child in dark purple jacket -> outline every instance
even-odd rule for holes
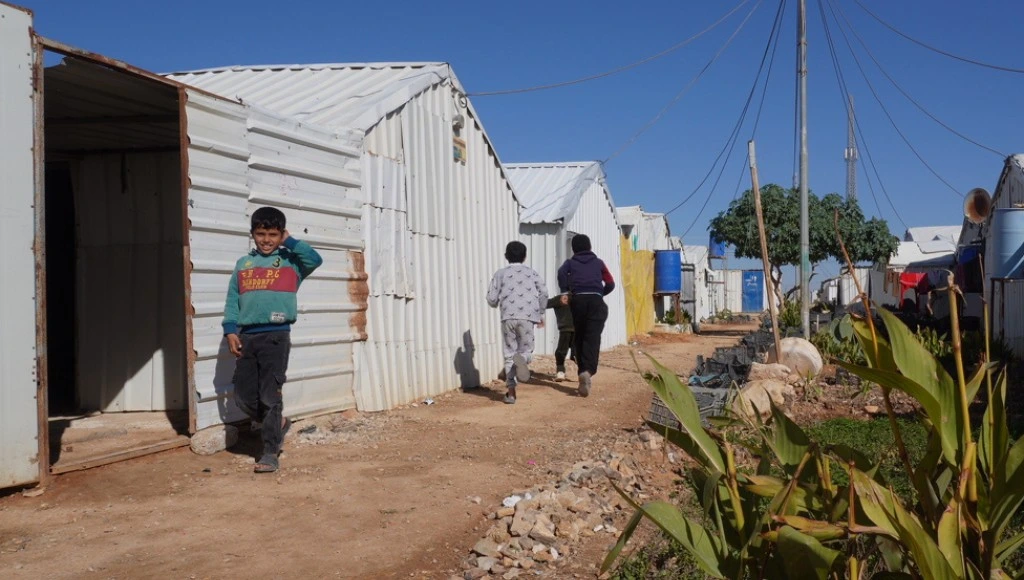
[[[604,326],[608,316],[608,309],[602,297],[611,293],[615,287],[614,279],[605,264],[591,250],[591,241],[587,235],[575,235],[570,242],[574,255],[558,269],[558,281],[561,292],[570,294],[569,305],[572,313],[575,330],[575,344],[573,348],[579,372],[579,394],[584,397],[589,395],[593,376],[597,372],[601,338]]]

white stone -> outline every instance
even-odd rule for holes
[[[224,450],[234,445],[238,440],[238,428],[232,425],[220,425],[208,428],[199,431],[192,436],[190,442],[190,447],[193,452],[200,455],[211,455]]]
[[[813,378],[821,372],[824,363],[820,354],[814,345],[805,339],[796,337],[788,337],[781,340],[782,356],[779,357],[774,344],[770,347],[766,359],[768,363],[782,363],[802,378]]]
[[[767,379],[749,382],[740,390],[734,403],[734,409],[750,419],[754,418],[755,414],[759,414],[762,419],[767,419],[771,414],[771,403],[781,407],[785,402],[785,397],[795,397],[795,391],[792,385],[778,380]]]
[[[754,362],[751,365],[747,378],[748,382],[753,381],[771,379],[783,381],[789,383],[796,383],[800,381],[800,377],[793,372],[788,366],[779,363],[763,364]]]

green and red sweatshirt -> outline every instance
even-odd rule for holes
[[[289,331],[297,316],[297,305],[296,294],[300,284],[322,264],[322,256],[307,243],[290,237],[284,241],[284,246],[267,255],[261,254],[255,249],[237,261],[228,288],[222,325],[225,335],[243,333],[249,334],[266,332]]]

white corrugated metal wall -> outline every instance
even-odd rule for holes
[[[458,103],[456,93],[446,81],[421,93],[367,132],[363,164],[368,204],[364,211],[364,227],[367,233],[366,270],[371,273],[369,282],[368,341],[359,347],[360,382],[357,391],[358,408],[367,411],[382,410],[462,386],[476,386],[497,375],[502,366],[499,317],[486,303],[485,296],[491,274],[503,264],[504,245],[517,237],[519,206],[477,119]],[[465,165],[453,160],[453,115],[462,114],[467,120],[460,137],[466,141],[467,157]]]
[[[992,337],[1003,341],[1018,358],[1024,356],[1024,316],[1020,313],[1024,312],[1024,280],[1016,280],[998,279],[993,281],[990,290],[992,294]]]
[[[871,268],[855,268],[852,274],[844,271],[838,280],[838,299],[841,306],[846,306],[860,300],[857,285],[858,281],[863,290],[871,296]]]
[[[34,121],[32,19],[28,12],[0,4],[0,175],[4,181],[0,200],[0,247],[4,248],[4,282],[0,289],[0,427],[0,488],[37,481],[39,477],[39,455],[36,370],[36,276],[33,243],[35,239],[35,205]]]
[[[1024,356],[1024,288],[1024,284],[1017,280],[1004,280],[994,279],[988,274],[995,271],[993,247],[991,240],[992,220],[991,215],[982,226],[982,233],[986,243],[984,260],[985,278],[983,292],[988,299],[992,310],[992,337],[1003,340],[1017,356]],[[993,209],[1006,209],[1020,206],[1024,201],[1024,155],[1014,155],[1007,159],[1002,176],[993,195]]]
[[[324,265],[304,283],[299,292],[299,317],[292,334],[292,349],[287,384],[284,390],[286,415],[299,416],[355,407],[354,343],[364,339],[365,277],[362,266],[361,134],[328,132],[188,90],[187,115],[189,195],[188,201],[191,302],[194,309],[192,337],[195,352],[196,428],[200,428],[244,418],[231,401],[234,362],[223,341],[221,325],[225,293],[235,261],[251,249],[248,216],[261,205],[282,207],[289,219],[288,228],[293,235],[312,244],[324,257]]]
[[[683,264],[692,264],[694,268],[694,274],[693,278],[694,284],[693,292],[694,296],[694,313],[695,322],[699,322],[711,316],[713,307],[711,286],[708,281],[709,261],[708,256],[709,252],[707,246],[684,246],[682,260]]]
[[[562,224],[520,224],[520,239],[527,247],[527,264],[538,272],[546,282],[549,296],[554,296],[559,293],[557,281],[557,271],[568,254],[566,233]],[[545,328],[535,328],[535,354],[553,354],[557,344],[559,332],[553,310],[549,310],[545,316]]]
[[[81,154],[70,164],[78,234],[75,288],[77,320],[75,335],[79,403],[83,409],[107,412],[180,410],[187,407],[185,383],[184,304],[182,300],[183,276],[181,204],[181,160],[178,151],[169,152]],[[102,335],[102,340],[89,339]]]
[[[619,287],[611,294],[605,297],[609,314],[602,337],[602,351],[627,343],[628,338],[626,324],[625,293],[621,287],[623,279],[621,261],[621,232],[615,219],[614,208],[610,203],[606,193],[604,179],[592,181],[581,198],[579,206],[564,228],[570,233],[585,234],[590,237],[594,253],[603,260]]]

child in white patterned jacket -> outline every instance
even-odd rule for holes
[[[516,400],[516,384],[530,380],[530,372],[528,367],[534,348],[534,326],[543,327],[548,298],[545,282],[535,270],[523,264],[528,250],[522,242],[514,241],[507,244],[505,256],[510,265],[497,271],[492,278],[487,295],[487,302],[492,307],[500,307],[503,335],[503,347],[505,359],[505,374],[508,391],[503,401],[507,404],[514,404]]]

